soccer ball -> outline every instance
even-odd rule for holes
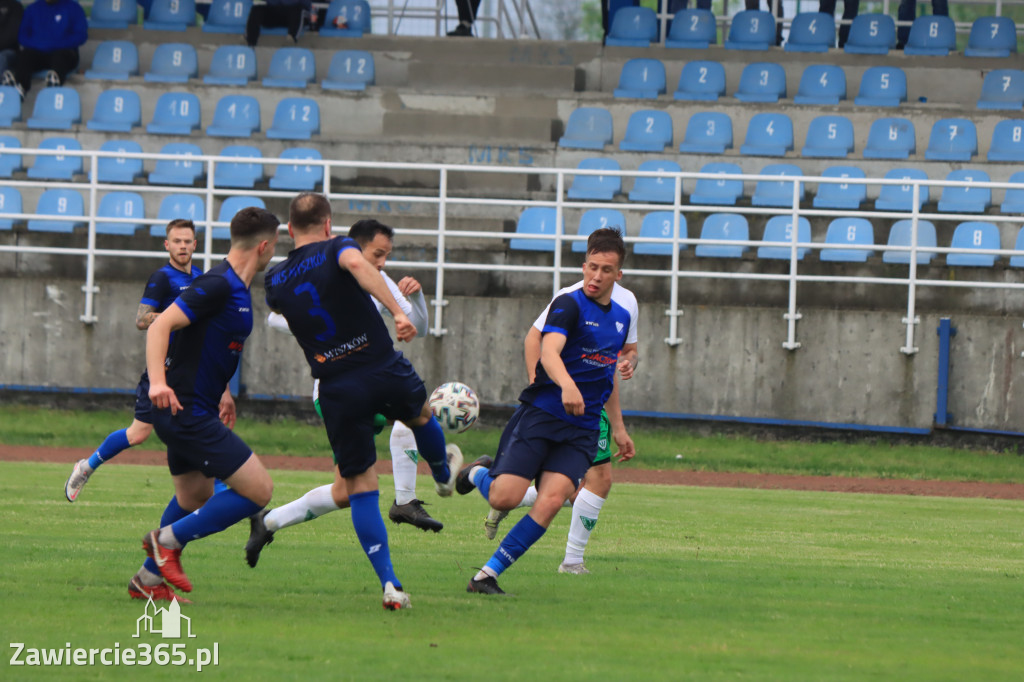
[[[474,391],[465,384],[457,382],[448,382],[435,389],[428,400],[434,414],[445,431],[456,433],[460,433],[465,431],[473,425],[479,416],[479,402]]]

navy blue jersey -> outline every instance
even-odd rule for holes
[[[582,395],[585,405],[585,413],[581,417],[567,414],[562,403],[561,388],[552,381],[539,362],[535,381],[520,394],[521,401],[532,405],[568,422],[584,428],[598,430],[601,411],[612,391],[618,356],[626,340],[631,324],[631,313],[613,299],[608,305],[601,305],[588,298],[580,288],[554,298],[541,333],[557,332],[566,336],[566,342],[560,355],[566,369]]]
[[[380,365],[394,360],[397,354],[388,330],[370,295],[363,290],[353,275],[338,265],[339,254],[346,249],[360,249],[359,244],[349,237],[338,237],[309,244],[291,251],[286,259],[268,271],[265,277],[266,300],[270,308],[283,314],[291,331],[302,348],[314,378],[325,378],[356,369]]]
[[[140,303],[154,307],[156,312],[161,312],[167,309],[182,292],[188,288],[192,281],[202,273],[201,269],[193,265],[190,269],[190,273],[183,272],[167,263],[150,276]]]
[[[167,383],[175,392],[187,416],[218,416],[220,399],[230,379],[236,371],[245,341],[251,332],[253,324],[251,296],[248,288],[238,277],[228,262],[224,261],[196,278],[191,285],[174,303],[189,319],[190,325],[176,332],[167,359]]]

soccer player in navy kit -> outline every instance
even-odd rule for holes
[[[249,287],[256,273],[265,269],[274,254],[280,221],[265,209],[244,208],[231,221],[231,246],[225,260],[194,280],[191,286],[153,322],[147,333],[146,353],[155,430],[167,447],[168,466],[174,480],[175,494],[162,516],[159,528],[144,535],[143,546],[169,584],[189,593],[193,585],[184,572],[179,558],[186,543],[219,532],[261,510],[270,500],[273,487],[269,474],[249,447],[219,419],[219,400],[236,369],[245,341],[253,327],[252,303]],[[214,492],[214,478],[224,481],[230,487]]]

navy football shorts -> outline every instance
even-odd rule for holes
[[[529,404],[521,404],[508,423],[501,437],[496,461],[490,470],[491,475],[512,474],[531,480],[536,479],[541,472],[548,471],[563,474],[572,480],[578,488],[590,466],[597,451],[599,431],[585,429],[562,420]]]
[[[184,417],[181,412],[176,416],[172,416],[169,410],[153,410],[153,423],[158,436],[166,444],[168,467],[172,475],[179,475],[194,471],[198,471],[211,478],[227,479],[239,469],[253,453],[251,449],[231,430],[216,417]]]
[[[148,424],[153,424],[153,408],[148,393],[150,388],[150,384],[148,379],[148,375],[145,371],[141,376],[135,392],[136,397],[134,418],[139,421]]]

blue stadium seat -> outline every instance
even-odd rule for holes
[[[1000,211],[1007,214],[1014,213],[1019,213],[1024,214],[1024,188],[1008,188],[1005,192],[1004,199],[1000,207]],[[1017,171],[1009,177],[1008,182],[1013,183],[1018,183],[1024,185],[1024,171]]]
[[[720,154],[733,147],[733,133],[731,120],[727,114],[722,112],[698,112],[691,117],[687,125],[684,140],[679,147],[680,151],[686,153],[709,154]]]
[[[646,238],[654,238],[669,239],[673,237],[674,214],[670,211],[659,211],[646,214],[642,221],[639,236]],[[659,255],[672,256],[672,243],[639,242],[633,245],[634,253],[640,255]],[[687,239],[687,223],[684,215],[679,213],[679,239]],[[684,243],[679,243],[679,251],[686,250],[688,246]]]
[[[986,74],[983,81],[981,96],[976,106],[981,109],[991,109],[1020,110],[1024,105],[1024,71],[1016,69],[995,69]]]
[[[655,13],[652,9],[644,7],[623,7],[614,13],[609,31],[605,39],[605,45],[614,46],[649,47],[652,41],[657,41],[657,18]]]
[[[565,133],[560,139],[558,145],[567,148],[602,150],[605,145],[612,143],[613,122],[610,112],[606,109],[598,107],[579,107],[571,113],[565,129]]]
[[[278,190],[313,191],[319,183],[322,183],[324,174],[322,166],[314,165],[307,163],[296,163],[294,164],[281,164],[275,165],[275,171],[269,182],[270,188]],[[322,160],[322,156],[317,149],[297,147],[284,150],[279,158],[299,161]]]
[[[676,90],[673,96],[675,100],[696,101],[716,101],[725,94],[726,86],[725,70],[721,63],[709,61],[693,61],[688,63],[683,67]]]
[[[988,153],[987,160],[993,162],[1003,161],[1012,162],[1024,162],[1024,119],[1007,119],[997,122],[994,128]]]
[[[905,118],[881,118],[874,121],[870,128],[867,142],[863,152],[864,158],[899,159],[905,159],[916,152],[916,133],[912,122]]]
[[[144,75],[144,80],[148,82],[177,83],[186,83],[189,79],[198,77],[198,59],[196,50],[192,45],[185,43],[165,43],[157,46],[150,64],[150,68]]]
[[[28,231],[35,231],[65,233],[69,234],[73,232],[75,227],[82,227],[85,223],[81,219],[84,215],[84,203],[82,195],[77,191],[69,189],[48,189],[40,195],[34,213],[42,215],[53,216],[53,219],[29,219],[27,225]],[[60,218],[79,218],[79,220],[68,220]]]
[[[726,206],[735,205],[743,193],[743,181],[739,179],[712,177],[716,175],[738,175],[743,173],[739,165],[732,163],[708,163],[699,170],[705,177],[697,178],[694,191],[690,197],[690,204],[707,205],[719,205]]]
[[[621,70],[618,85],[613,94],[615,98],[656,99],[661,94],[666,94],[666,81],[665,68],[662,62],[656,59],[636,58],[627,61]]]
[[[927,56],[945,56],[956,50],[956,30],[954,20],[948,16],[938,15],[922,15],[913,20],[904,50],[906,55]]]
[[[138,23],[138,6],[135,0],[94,0],[91,9],[88,19],[88,29],[125,29]]]
[[[801,12],[794,16],[790,28],[789,36],[784,47],[786,51],[823,53],[835,45],[836,37],[836,29],[834,16],[820,12]]]
[[[999,229],[995,224],[987,222],[964,222],[956,227],[949,248],[971,250],[997,250],[1001,248],[1001,243]],[[963,253],[948,253],[946,257],[946,264],[950,266],[993,267],[999,256],[995,254]]]
[[[867,220],[862,218],[851,218],[846,217],[834,219],[829,225],[826,233],[825,244],[860,245],[874,245],[873,225]],[[865,262],[872,252],[868,249],[820,249],[820,261],[847,262]]]
[[[976,18],[972,25],[964,55],[968,57],[1007,57],[1017,53],[1017,36],[1016,29],[1013,19],[1007,16],[990,16]]]
[[[260,108],[258,100],[254,96],[244,95],[224,95],[217,103],[212,123],[206,129],[206,135],[214,137],[251,137],[253,133],[259,132],[261,127]]]
[[[0,188],[0,214],[19,214],[23,212],[22,198],[20,192],[16,187],[4,186]],[[16,219],[11,217],[0,217],[0,230],[12,230]]]
[[[102,144],[99,151],[115,154],[115,156],[102,156],[97,159],[97,181],[102,183],[133,184],[135,179],[143,175],[143,160],[139,158],[125,158],[124,153],[142,153],[143,149],[138,142],[130,140],[110,140]]]
[[[244,34],[247,20],[254,0],[213,0],[210,4],[209,12],[202,26],[202,31],[208,33],[235,34]]]
[[[619,145],[619,149],[624,151],[657,152],[662,152],[673,145],[673,127],[671,117],[666,110],[640,110],[632,113],[628,121],[625,134]]]
[[[92,119],[87,122],[87,129],[110,132],[130,132],[133,127],[141,126],[141,104],[139,96],[134,90],[120,89],[102,91],[97,99]]]
[[[651,203],[674,203],[676,182],[674,178],[643,176],[637,176],[635,180],[633,187],[629,194],[629,201]],[[642,162],[638,168],[639,171],[664,173],[676,173],[681,172],[681,166],[674,161],[650,160]]]
[[[912,242],[912,230],[913,224],[911,220],[901,220],[893,224],[890,231],[887,246],[895,246],[910,247]],[[917,244],[919,249],[926,249],[937,246],[935,225],[929,221],[918,219],[918,229]],[[895,264],[910,264],[911,255],[910,251],[894,250],[885,250],[882,259],[884,263]],[[916,252],[916,260],[919,265],[928,265],[936,255],[934,251],[920,250]]]
[[[280,87],[303,88],[316,81],[316,66],[314,54],[310,49],[295,47],[282,47],[275,51],[271,59],[267,76],[261,81],[264,87]]]
[[[665,40],[665,47],[674,48],[704,49],[717,42],[717,28],[715,18],[712,12],[706,9],[682,9],[675,14],[672,23]]]
[[[568,198],[574,200],[597,200],[610,201],[617,194],[621,192],[621,167],[615,159],[596,157],[581,160],[576,168],[583,170],[604,170],[610,172],[606,175],[576,175],[567,193]]]
[[[102,196],[97,213],[97,219],[95,228],[96,234],[133,235],[143,224],[139,222],[119,222],[101,221],[100,218],[108,218],[131,220],[145,220],[145,208],[142,196],[133,192],[112,192]]]
[[[282,99],[277,106],[272,124],[266,133],[267,137],[273,139],[292,139],[296,140],[309,139],[314,135],[320,135],[320,111],[317,103],[314,99],[293,97]]]
[[[786,152],[794,148],[792,120],[786,115],[779,113],[762,113],[754,114],[748,125],[744,142],[740,149],[741,154],[759,156],[785,156]]]
[[[905,73],[901,68],[893,66],[875,66],[867,69],[862,77],[858,93],[854,101],[856,105],[897,107],[902,102],[907,101],[907,81]]]
[[[743,215],[716,213],[707,216],[703,223],[700,236],[700,240],[724,240],[749,241],[749,228],[747,220]],[[700,243],[695,247],[695,254],[699,257],[740,258],[750,249],[745,245],[708,244]]]
[[[756,62],[747,64],[743,69],[735,97],[741,101],[747,102],[774,103],[787,96],[787,92],[785,71],[781,65],[768,62]]]
[[[1019,251],[1024,251],[1024,227],[1022,227],[1017,236],[1014,247],[1014,250]],[[1019,268],[1024,267],[1024,256],[1011,256],[1009,262],[1009,266]]]
[[[805,187],[803,182],[796,183],[782,179],[778,180],[757,180],[751,202],[752,206],[778,207],[791,207],[793,203],[793,194],[794,184],[798,184],[798,199],[802,202],[804,198]],[[799,176],[803,175],[802,169],[793,164],[768,164],[758,174],[765,175],[778,176],[782,178]]]
[[[154,171],[149,174],[148,179],[150,183],[157,184],[191,186],[197,182],[202,176],[204,171],[204,163],[200,161],[193,161],[186,158],[178,158],[174,159],[158,159],[155,164]],[[175,155],[180,157],[201,156],[203,152],[197,145],[189,143],[171,143],[164,146],[158,153],[168,155]]]
[[[365,90],[368,86],[375,85],[375,62],[371,53],[364,50],[338,50],[332,57],[326,77],[321,81],[321,87],[326,90]]]
[[[28,169],[27,174],[30,179],[51,180],[72,180],[75,175],[83,172],[83,157],[59,154],[54,155],[37,155],[33,166]],[[38,145],[38,149],[62,152],[67,151],[82,151],[81,144],[75,138],[56,137],[43,139]]]
[[[27,127],[31,129],[58,130],[70,130],[74,124],[81,123],[81,102],[77,91],[73,87],[62,86],[44,88],[38,94],[35,102],[32,115],[26,122]]]
[[[843,69],[836,65],[811,65],[804,68],[797,93],[793,101],[798,104],[829,105],[836,105],[847,97],[847,86],[845,73]]]
[[[241,210],[248,207],[266,208],[265,203],[261,198],[252,196],[234,196],[225,198],[223,201],[216,221],[229,224],[235,215]],[[228,225],[224,227],[215,227],[212,231],[212,239],[230,239],[230,229]]]
[[[22,100],[16,89],[12,86],[0,86],[0,128],[8,128],[12,127],[13,123],[21,120],[21,116]]]
[[[200,102],[198,96],[192,93],[170,92],[161,95],[155,106],[152,122],[147,125],[147,132],[154,134],[189,135],[192,131],[200,128]]]
[[[870,13],[857,16],[853,19],[844,49],[848,53],[886,55],[896,44],[896,28],[894,19],[890,15],[875,13]]]
[[[229,188],[250,189],[264,179],[263,164],[255,162],[236,162],[218,161],[215,166],[214,175],[214,185],[219,188]],[[218,156],[252,159],[262,159],[262,153],[257,147],[246,145],[229,145],[220,152]]]
[[[818,184],[818,190],[812,204],[814,208],[827,209],[857,210],[866,198],[866,185],[853,183],[831,183],[823,182]],[[862,169],[851,166],[833,166],[824,170],[820,175],[830,178],[840,178],[863,179],[867,176]]]
[[[620,211],[612,209],[591,209],[584,212],[580,219],[577,236],[586,237],[596,230],[606,228],[618,228],[621,232],[623,237],[627,236],[626,223],[624,216]],[[586,253],[587,244],[586,239],[572,242],[571,251],[575,253]]]
[[[23,162],[23,156],[19,153],[10,153],[10,149],[17,149],[22,147],[20,140],[14,136],[6,135],[0,135],[0,177],[9,178],[16,172],[20,172],[24,169]]]
[[[319,31],[320,36],[349,37],[360,37],[365,33],[371,33],[371,13],[369,5],[365,0],[331,0],[325,16],[324,22]]]
[[[164,197],[161,201],[157,217],[163,223],[151,225],[150,234],[157,237],[166,237],[166,224],[172,220],[180,218],[192,220],[196,225],[197,233],[203,229],[206,219],[205,203],[202,197],[196,195],[182,194],[171,194]]]
[[[977,131],[973,122],[969,120],[960,118],[951,118],[936,121],[931,130],[928,146],[925,153],[925,158],[929,160],[952,161],[970,161],[978,151]]]
[[[822,115],[814,118],[808,126],[806,140],[801,152],[801,156],[815,158],[844,158],[854,151],[854,131],[852,122],[844,116],[834,115]]]
[[[517,221],[516,233],[522,235],[549,235],[553,237],[556,235],[557,221],[556,209],[551,207],[529,207],[524,210]],[[554,252],[554,239],[540,239],[512,238],[509,243],[510,249],[515,250]]]
[[[143,29],[184,32],[191,26],[196,25],[196,11],[195,0],[152,0],[148,13],[143,22]]]
[[[757,10],[742,10],[733,16],[724,46],[726,49],[743,50],[767,50],[775,45],[776,35],[776,26],[774,17],[769,12]]]
[[[786,246],[762,246],[757,249],[757,257],[761,259],[769,259],[790,260],[792,255],[793,221],[792,216],[777,215],[769,219],[766,225],[762,242],[779,242]],[[811,229],[809,221],[802,216],[798,218],[797,242],[811,243]],[[796,247],[797,259],[802,261],[808,250],[808,247]]]
[[[85,79],[108,80],[126,80],[139,74],[139,59],[137,47],[131,41],[105,41],[97,45],[93,58],[91,68],[84,73]]]
[[[245,46],[222,45],[216,49],[211,60],[210,71],[203,79],[204,83],[210,85],[221,85],[244,86],[257,78],[257,58],[253,48]]]
[[[913,185],[908,183],[900,185],[882,185],[877,199],[875,203],[875,209],[881,211],[904,211],[909,212],[914,210],[913,193]],[[896,168],[887,172],[883,178],[890,180],[927,180],[928,176],[923,170],[912,168]],[[929,199],[929,187],[921,184],[919,192],[918,211]]]
[[[940,212],[957,213],[986,213],[992,202],[991,187],[967,186],[957,187],[951,186],[943,186],[937,207]],[[966,182],[990,182],[990,176],[985,172],[978,169],[958,169],[950,172],[945,179],[949,181]]]

